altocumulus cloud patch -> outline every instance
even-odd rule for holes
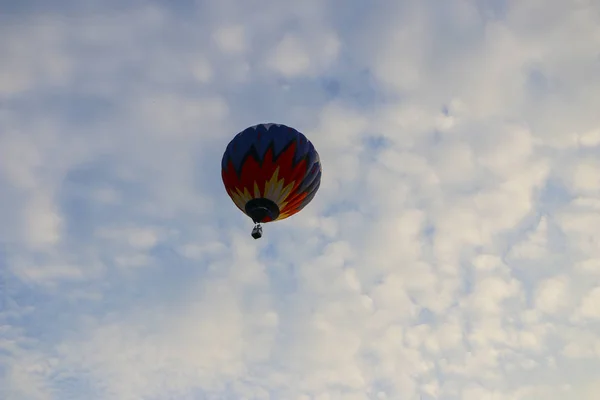
[[[600,8],[594,1],[499,2],[452,1],[444,7],[388,0],[370,6],[360,1],[223,1],[215,2],[136,3],[70,2],[14,6],[2,17],[0,51],[6,55],[0,65],[0,217],[0,371],[0,397],[8,399],[375,399],[597,399],[600,349],[600,253],[598,249],[600,85],[597,50],[600,45]],[[252,225],[233,205],[221,185],[220,157],[232,136],[249,125],[273,121],[284,122],[306,134],[318,149],[324,169],[318,196],[299,214],[270,225],[268,235],[256,242],[247,234]]]

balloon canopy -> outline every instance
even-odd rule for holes
[[[222,159],[222,178],[226,191],[237,207],[256,223],[252,237],[259,238],[262,233],[261,223],[271,222],[287,218],[301,211],[314,197],[320,185],[322,169],[319,155],[313,145],[302,133],[286,125],[267,123],[249,127],[236,135],[227,146]]]

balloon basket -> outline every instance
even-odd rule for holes
[[[258,239],[262,237],[262,226],[259,224],[257,224],[253,229],[251,235],[254,239]]]

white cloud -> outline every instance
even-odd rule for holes
[[[597,193],[600,189],[600,179],[598,175],[600,168],[600,164],[593,158],[581,160],[574,166],[571,179],[574,190],[578,193],[585,195],[592,193]]]
[[[600,319],[600,308],[599,304],[600,298],[600,287],[592,289],[583,299],[579,311],[580,315],[585,318]]]
[[[340,44],[338,38],[332,33],[325,33],[318,35],[313,34],[307,38],[303,38],[293,34],[286,34],[267,58],[267,64],[271,69],[287,78],[291,78],[304,75],[313,75],[327,69],[335,60],[339,53]]]
[[[105,238],[111,240],[121,241],[133,248],[144,250],[154,247],[159,242],[158,233],[153,228],[142,228],[134,227],[132,228],[102,229],[97,233],[98,237]]]
[[[203,83],[207,83],[211,81],[214,75],[213,68],[207,60],[200,58],[194,64],[192,68],[192,74],[199,82]]]
[[[71,64],[63,46],[65,30],[60,20],[40,17],[35,25],[24,27],[18,19],[10,20],[2,27],[4,39],[0,45],[5,60],[0,68],[0,94],[11,96],[32,89],[39,85],[43,86],[48,85],[60,86],[64,84],[71,72]]]
[[[232,26],[225,26],[218,28],[214,34],[214,39],[221,50],[226,53],[237,54],[242,53],[246,50],[245,31],[244,26],[238,25]]]
[[[52,13],[23,9],[3,19],[0,50],[7,57],[0,67],[0,197],[4,205],[0,212],[0,294],[0,397],[11,399],[115,398],[380,399],[594,399],[598,396],[600,288],[598,143],[600,12],[596,1],[540,1],[475,4],[460,0],[436,6],[386,0],[362,9],[358,2],[231,1],[154,6],[99,4]],[[323,163],[323,183],[313,203],[296,216],[265,227],[265,237],[257,242],[248,235],[252,224],[228,200],[219,177],[222,151],[235,132],[262,120],[287,122],[305,132],[315,142]],[[68,24],[56,15],[73,15]]]
[[[538,223],[531,232],[529,232],[523,240],[511,248],[511,256],[522,259],[531,259],[536,260],[543,259],[543,257],[547,255],[548,249],[548,220],[546,217],[542,217]]]
[[[556,276],[541,282],[536,292],[535,301],[536,308],[548,314],[554,314],[569,307],[569,278],[566,276]]]
[[[25,214],[27,229],[28,240],[34,245],[52,245],[56,244],[60,241],[61,235],[60,229],[61,227],[61,217],[55,209],[54,205],[47,199],[43,198],[31,199],[31,202],[25,210]]]

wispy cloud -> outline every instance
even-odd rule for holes
[[[0,396],[4,399],[418,399],[596,399],[600,394],[600,234],[600,151],[600,6],[594,1],[454,1],[442,4],[406,2],[225,0],[218,2],[62,2],[0,7],[0,103]],[[323,165],[322,185],[313,202],[297,216],[267,226],[260,242],[249,237],[251,222],[237,210],[222,188],[219,163],[226,144],[240,130],[259,122],[282,122],[302,130],[317,146]]]

